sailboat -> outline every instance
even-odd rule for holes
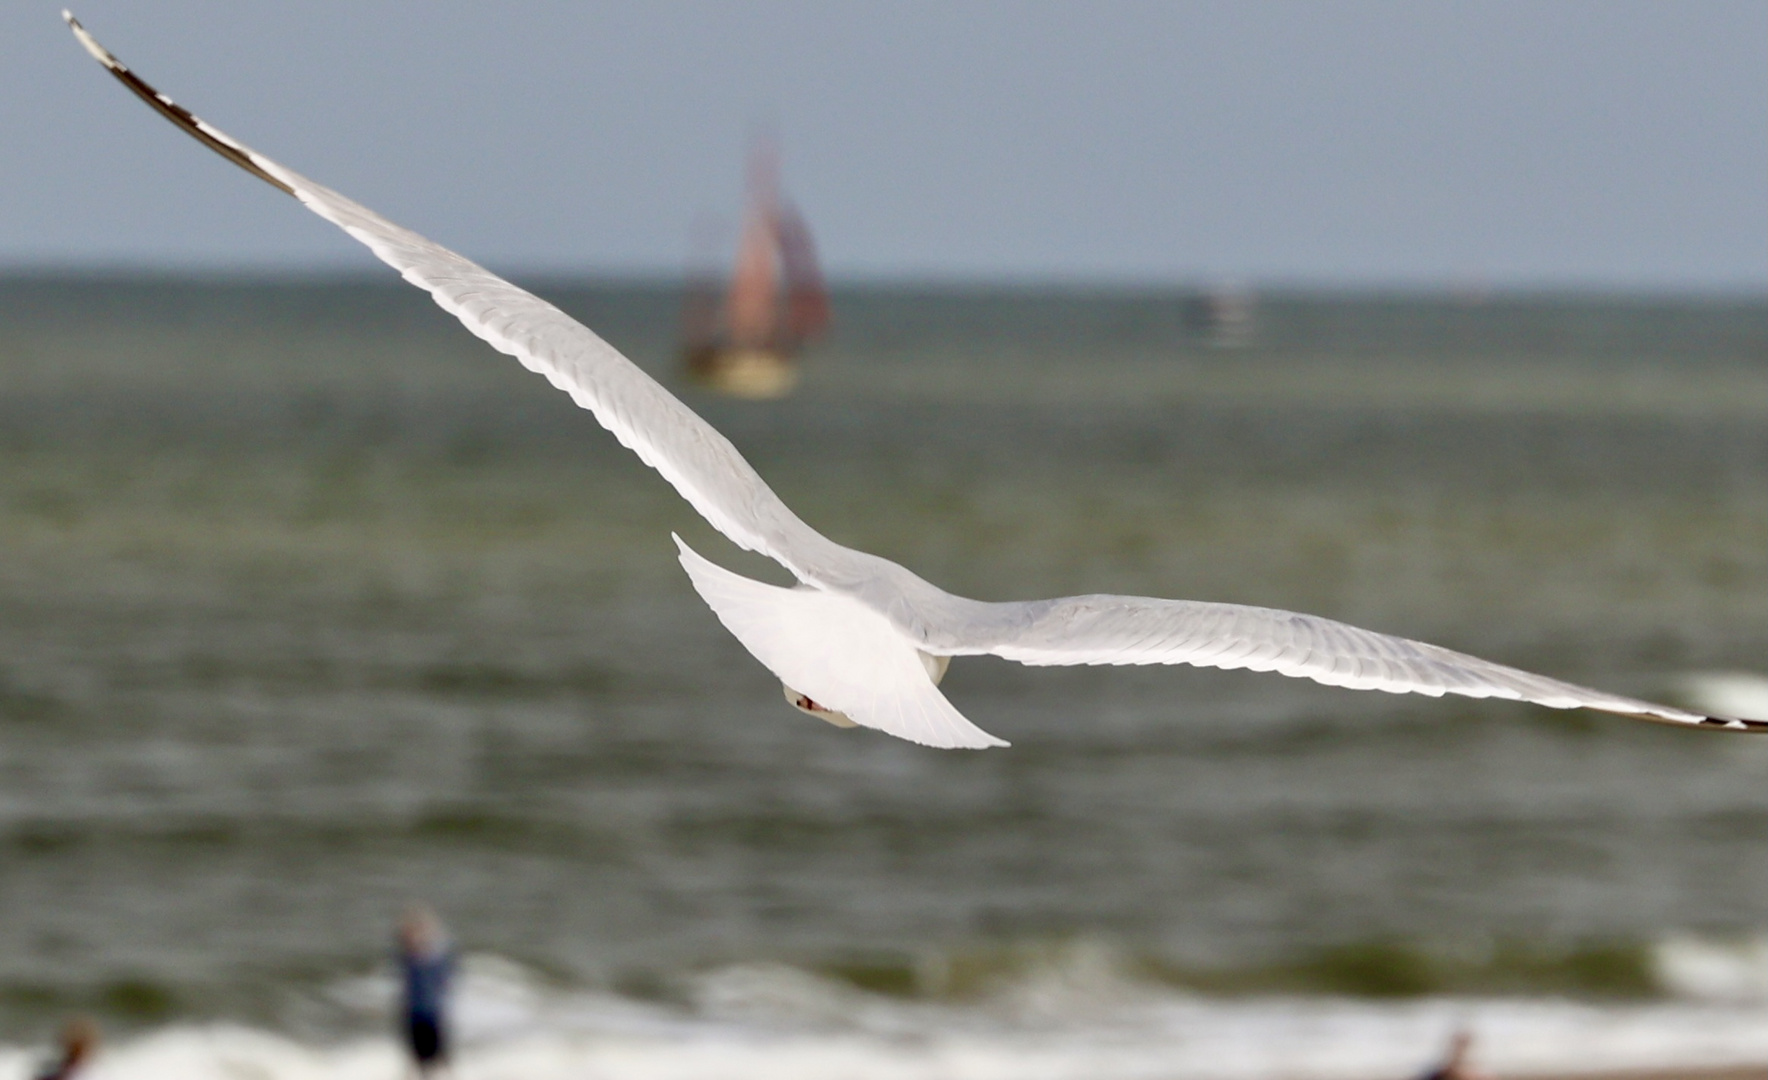
[[[737,258],[726,288],[713,277],[690,282],[684,324],[684,362],[688,375],[696,382],[729,395],[751,399],[781,398],[798,384],[798,352],[827,328],[831,311],[809,231],[803,219],[779,191],[777,161],[772,149],[763,147],[752,156],[749,172],[749,197]]]

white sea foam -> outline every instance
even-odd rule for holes
[[[1760,1000],[1596,1005],[1554,1000],[1430,999],[1393,1003],[1316,998],[1203,998],[1121,981],[1101,967],[1060,973],[964,1006],[887,999],[784,966],[748,965],[709,972],[695,983],[685,1004],[644,1003],[606,993],[560,989],[508,962],[475,957],[463,973],[457,1001],[458,1080],[1027,1080],[1144,1080],[1181,1075],[1211,1080],[1407,1077],[1433,1058],[1456,1027],[1474,1029],[1479,1064],[1503,1072],[1735,1065],[1768,1062],[1768,1007]],[[390,1036],[317,1046],[238,1026],[174,1026],[106,1045],[91,1080],[239,1080],[391,1080],[404,1075],[398,1049]],[[1676,941],[1660,950],[1665,972],[1701,971],[1719,947]],[[338,996],[379,1014],[390,1001],[391,986],[380,979],[340,986]],[[0,1048],[0,1075],[26,1075],[34,1054],[23,1048]],[[1687,984],[1711,990],[1722,982],[1708,973]],[[1763,945],[1734,954],[1759,962]]]
[[[1768,938],[1759,936],[1742,940],[1718,941],[1689,937],[1675,937],[1659,944],[1653,951],[1654,971],[1659,981],[1667,990],[1682,997],[1711,1001],[1768,1004]]]

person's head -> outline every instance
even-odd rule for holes
[[[70,1019],[64,1026],[60,1038],[65,1063],[72,1064],[81,1062],[90,1056],[97,1047],[99,1036],[97,1025],[89,1018],[82,1015]]]
[[[1465,1064],[1465,1060],[1473,1040],[1472,1032],[1468,1029],[1463,1028],[1456,1031],[1451,1038],[1445,1063],[1447,1066],[1457,1067]]]
[[[431,908],[421,903],[414,903],[407,906],[401,917],[399,928],[399,939],[402,951],[414,955],[431,955],[440,950],[445,943],[445,933],[440,919]]]

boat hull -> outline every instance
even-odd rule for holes
[[[687,369],[691,378],[698,384],[731,396],[754,400],[766,400],[784,397],[796,387],[799,377],[798,364],[790,354],[774,349],[747,347],[714,347],[692,351],[687,358]]]

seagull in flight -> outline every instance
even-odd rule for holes
[[[1288,611],[1223,603],[1090,594],[1022,602],[984,602],[949,594],[888,559],[836,544],[797,518],[728,440],[601,338],[551,304],[234,140],[154,89],[102,47],[70,13],[62,14],[83,48],[142,100],[200,142],[344,230],[480,337],[565,392],[675,488],[707,521],[737,545],[779,561],[800,583],[789,589],[740,576],[703,558],[675,536],[680,561],[696,590],[742,646],[779,678],[793,707],[839,726],[871,728],[934,748],[982,748],[1007,744],[963,717],[937,688],[952,657],[988,654],[1029,665],[1176,664],[1269,671],[1351,689],[1520,700],[1560,709],[1587,708],[1656,722],[1731,731],[1768,732],[1768,721],[1712,716],[1590,689],[1427,644]]]

